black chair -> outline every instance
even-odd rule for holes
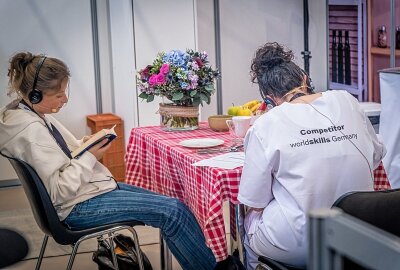
[[[391,190],[356,192],[350,192],[343,195],[337,199],[333,206],[341,209],[346,213],[383,230],[400,237],[400,189],[393,189]]]
[[[52,203],[49,195],[44,185],[35,170],[27,163],[18,159],[9,157],[2,154],[8,159],[16,172],[21,182],[30,204],[35,220],[42,231],[45,235],[36,266],[36,270],[40,269],[41,264],[49,236],[53,237],[58,244],[65,245],[71,245],[73,249],[68,263],[67,270],[71,269],[80,243],[85,240],[97,237],[101,237],[104,235],[108,235],[110,239],[110,243],[114,265],[118,268],[116,257],[114,250],[114,245],[112,239],[114,232],[126,229],[132,233],[134,240],[136,250],[139,250],[139,243],[138,238],[133,226],[140,225],[144,225],[144,223],[134,220],[127,222],[119,222],[82,230],[71,230],[64,225],[60,220]],[[138,251],[138,261],[141,270],[144,270],[142,256]]]
[[[336,200],[332,207],[336,207],[341,209],[346,213],[390,233],[400,237],[400,189],[392,189],[394,190],[370,191],[360,191],[350,192],[343,195]],[[286,266],[281,263],[265,257],[261,256],[259,258],[260,264],[258,269],[285,270],[292,270],[297,269]],[[367,269],[352,261],[345,258],[344,263],[344,269],[355,270]]]
[[[258,259],[258,260],[260,263],[257,267],[256,269],[259,270],[265,269],[276,270],[295,270],[304,269],[302,268],[297,268],[289,266],[275,260],[262,256],[261,255]]]
[[[333,206],[341,209],[348,214],[385,231],[400,237],[400,189],[392,189],[394,190],[348,192],[337,199]],[[368,269],[347,258],[344,258],[344,269],[355,270],[363,270]]]
[[[309,239],[311,244],[309,251],[309,267],[316,270],[325,269],[365,270],[376,269],[398,269],[400,264],[400,251],[399,247],[400,239],[400,189],[377,191],[367,191],[349,192],[337,199],[331,209],[315,209],[309,213],[309,224],[310,222]]]

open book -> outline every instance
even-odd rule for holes
[[[95,145],[99,143],[104,139],[108,139],[108,141],[103,147],[110,143],[111,141],[117,137],[117,135],[114,129],[116,125],[115,124],[112,128],[108,129],[103,129],[92,135],[92,137],[85,142],[79,147],[73,151],[72,150],[71,156],[74,158],[78,158],[85,152]]]

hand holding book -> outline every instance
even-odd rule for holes
[[[95,155],[97,159],[101,158],[104,153],[108,148],[103,148],[107,145],[114,139],[118,136],[117,135],[114,129],[115,125],[112,128],[108,129],[103,129],[94,134],[88,138],[89,139],[84,138],[84,142],[81,146],[74,150],[71,154],[73,158],[79,158],[82,154],[90,149],[92,149],[90,152]]]
[[[101,160],[105,154],[111,146],[108,139],[107,138],[105,139],[96,144],[87,151],[94,155],[97,160]]]

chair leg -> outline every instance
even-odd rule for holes
[[[46,235],[45,234],[42,244],[40,252],[37,263],[35,269],[35,270],[39,270],[41,266],[42,261],[46,247],[47,246],[48,238],[50,236]]]
[[[165,240],[162,235],[160,230],[160,256],[161,266],[161,270],[172,270],[172,256],[170,251]]]
[[[74,246],[73,244],[73,249],[70,256],[67,267],[66,269],[68,270],[72,269],[72,267],[77,251],[78,245],[80,244],[75,244]]]
[[[74,260],[76,256],[78,248],[80,244],[84,239],[80,238],[82,239],[80,239],[73,245],[72,246],[73,248],[69,259],[68,264],[66,269],[69,270],[71,270],[74,262]]]
[[[273,269],[265,265],[260,263],[261,264],[258,264],[255,270],[273,270]]]
[[[134,241],[135,247],[135,248],[138,252],[137,251],[137,256],[140,270],[145,270],[144,267],[142,253],[140,251],[140,247],[138,237],[136,232],[134,228],[131,227],[127,229],[132,233]]]

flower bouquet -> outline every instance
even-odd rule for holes
[[[187,50],[184,52],[177,50],[159,53],[153,63],[140,70],[137,75],[137,85],[140,92],[139,97],[148,102],[154,101],[154,96],[160,96],[171,101],[170,105],[162,103],[160,105],[161,124],[168,130],[177,130],[196,129],[198,126],[198,106],[204,103],[210,104],[211,96],[215,91],[214,84],[214,79],[220,76],[218,71],[211,68],[208,61],[208,56],[206,52],[198,52],[191,50]]]

